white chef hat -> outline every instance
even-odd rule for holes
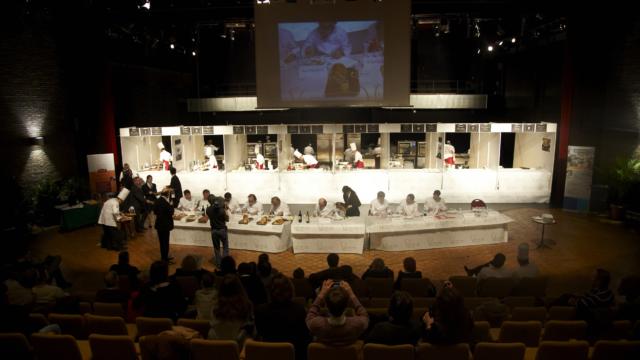
[[[166,147],[164,146],[163,142],[158,142],[157,145],[158,149],[162,150],[163,149]]]
[[[350,147],[352,151],[356,151],[357,149],[357,147],[355,143],[350,143]]]
[[[294,156],[297,158],[301,158],[302,156],[302,154],[296,149],[294,152]]]
[[[256,143],[254,150],[255,154],[259,154],[260,152],[260,145],[257,145]]]
[[[126,199],[130,192],[127,188],[123,188],[118,195],[117,198],[123,201]]]

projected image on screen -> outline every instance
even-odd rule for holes
[[[312,22],[278,23],[278,32],[280,79],[280,93],[282,101],[363,100],[371,101],[383,99],[384,79],[384,34],[382,21],[338,21],[336,22]]]

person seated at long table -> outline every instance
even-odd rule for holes
[[[377,194],[377,198],[372,201],[370,207],[369,214],[373,216],[379,216],[386,215],[389,211],[389,203],[385,199],[385,193],[380,190]]]
[[[240,209],[240,206],[238,202],[235,198],[232,198],[232,194],[230,192],[226,192],[224,195],[225,202],[230,213],[234,213]]]
[[[247,213],[250,215],[262,215],[263,211],[263,207],[261,203],[257,201],[257,197],[253,194],[249,194],[247,203],[241,208],[241,212],[243,213]]]
[[[190,190],[186,189],[188,190],[184,190],[184,196],[180,198],[179,203],[178,209],[184,211],[192,211],[195,209],[196,205],[192,197]]]
[[[429,215],[437,215],[442,212],[447,212],[447,207],[445,201],[440,197],[441,193],[439,190],[434,190],[432,198],[428,198],[425,202],[425,212]]]
[[[398,207],[396,211],[397,213],[407,217],[416,217],[420,216],[418,205],[415,201],[415,197],[414,194],[408,194],[406,198],[402,200]]]
[[[271,215],[280,216],[290,216],[291,214],[289,207],[286,203],[282,202],[280,198],[276,196],[275,196],[271,198],[271,207],[269,211],[270,216]]]
[[[317,203],[314,211],[314,215],[318,217],[332,217],[334,214],[336,210],[335,206],[331,204],[329,204],[325,198],[320,198]]]

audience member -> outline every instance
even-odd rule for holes
[[[609,289],[610,281],[610,276],[609,272],[603,269],[596,269],[592,282],[592,288],[582,296],[576,295],[566,294],[557,299],[552,305],[571,306],[575,306],[578,319],[587,320],[593,316],[595,310],[608,308],[614,304],[614,293]]]
[[[356,275],[353,272],[353,268],[349,265],[343,265],[339,267],[340,277],[343,280],[347,282],[351,285],[353,284],[355,280],[359,280],[360,278]]]
[[[299,267],[293,271],[293,275],[292,273],[294,279],[304,279],[305,277],[305,273],[303,269]]]
[[[336,282],[329,280],[325,280],[317,297],[308,312],[306,319],[306,324],[314,338],[319,342],[329,346],[346,346],[354,343],[367,328],[369,323],[369,318],[365,309],[360,303],[358,299],[347,282],[342,281]],[[355,310],[355,315],[347,317],[345,311],[350,303]],[[328,316],[323,315],[321,310],[325,305],[328,310]]]
[[[134,290],[138,289],[139,285],[138,274],[140,274],[140,271],[137,267],[130,265],[130,257],[128,251],[123,251],[118,254],[118,263],[111,266],[109,270],[117,273],[119,277],[126,276],[128,277],[131,289]]]
[[[467,343],[471,340],[471,336],[473,327],[473,321],[468,310],[464,305],[463,299],[453,287],[450,282],[446,282],[444,286],[436,298],[436,302],[432,309],[426,312],[422,318],[423,324],[422,340],[434,344],[446,344]]]
[[[269,286],[270,297],[271,301],[267,304],[260,305],[256,310],[255,318],[257,331],[260,340],[270,342],[285,342],[292,343],[295,348],[296,359],[306,359],[306,348],[311,340],[310,334],[305,322],[306,315],[306,311],[303,305],[292,302],[294,291],[291,281],[285,276],[281,274],[275,274]]]
[[[403,260],[403,270],[400,270],[398,273],[397,279],[394,286],[396,290],[400,290],[401,286],[402,280],[406,278],[417,279],[421,279],[422,275],[421,271],[417,271],[416,260],[412,257],[408,257]]]
[[[369,267],[362,276],[362,279],[365,280],[368,278],[393,278],[394,274],[392,270],[387,267],[384,262],[382,258],[375,258],[372,262]]]
[[[258,276],[252,263],[241,263],[238,267],[238,275],[247,295],[254,307],[267,302],[267,294],[263,283]]]
[[[181,263],[181,267],[176,269],[175,273],[172,275],[172,279],[183,276],[192,276],[196,277],[200,282],[203,275],[204,274],[209,272],[199,267],[198,261],[195,256],[191,255],[186,255],[183,259]]]
[[[213,309],[212,313],[211,328],[208,336],[210,339],[229,340],[237,341],[241,348],[247,338],[253,337],[254,332],[253,317],[253,308],[239,279],[236,275],[229,274],[225,275],[219,288],[217,302]]]
[[[123,290],[119,289],[119,278],[118,274],[114,271],[110,271],[105,274],[104,278],[105,288],[97,291],[95,297],[95,301],[97,302],[126,304],[129,298],[129,294]]]
[[[640,276],[632,275],[633,276],[628,276],[622,279],[617,290],[620,296],[624,297],[624,302],[620,303],[617,311],[616,318],[620,320],[628,320],[634,323],[640,319]]]
[[[211,321],[212,310],[217,302],[218,291],[214,288],[215,280],[212,274],[207,272],[201,275],[201,289],[196,291],[194,299],[194,304],[197,313],[196,318],[200,320],[206,320]]]
[[[409,293],[402,291],[396,291],[391,297],[388,310],[389,320],[376,324],[368,335],[366,342],[390,345],[394,345],[409,344],[416,345],[421,335],[420,323],[411,320],[411,316],[413,311],[413,301]]]
[[[327,258],[328,269],[323,270],[319,272],[311,274],[309,277],[309,281],[312,287],[315,289],[321,286],[325,280],[337,280],[341,279],[341,273],[339,267],[339,256],[334,253],[330,253]]]
[[[257,269],[257,273],[259,277],[263,283],[266,288],[269,284],[274,275],[278,273],[278,271],[272,267],[271,263],[270,263],[268,254],[262,253],[258,259]]]
[[[218,269],[215,273],[216,276],[224,276],[230,274],[236,274],[237,270],[236,269],[236,263],[233,257],[229,256],[226,256],[221,259],[220,265]]]
[[[149,274],[149,283],[141,291],[134,301],[134,307],[142,310],[143,315],[147,317],[158,317],[169,318],[175,320],[183,314],[187,305],[179,287],[173,283],[169,282],[168,271],[168,264],[164,261],[156,261],[151,266]]]
[[[505,255],[501,253],[497,253],[491,261],[485,264],[476,267],[472,269],[469,269],[465,266],[464,268],[469,276],[477,276],[478,279],[483,279],[492,277],[497,278],[502,278],[511,277],[512,273],[504,266],[506,259]]]
[[[519,266],[513,272],[513,276],[516,278],[530,278],[537,277],[539,272],[538,267],[534,264],[530,262],[529,257],[529,243],[521,243],[518,247],[517,259]]]
[[[33,304],[35,299],[34,293],[32,291],[31,287],[34,284],[27,284],[25,273],[28,271],[21,271],[20,273],[14,269],[9,270],[8,278],[5,280],[7,303],[10,305],[25,306],[29,306]]]
[[[35,304],[40,305],[53,305],[59,300],[66,296],[65,292],[59,287],[51,284],[52,280],[46,270],[40,270],[37,275],[36,285],[32,289],[34,296]]]

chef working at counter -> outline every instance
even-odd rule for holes
[[[217,149],[219,148],[214,145],[213,144],[213,140],[209,139],[204,147],[204,154],[205,158],[207,161],[208,169],[213,170],[218,168],[218,165],[217,160],[215,156],[215,151],[219,150]]]
[[[258,170],[264,170],[265,168],[265,160],[264,156],[260,153],[260,145],[256,145],[255,148],[255,153],[256,157],[255,162],[255,169]]]
[[[110,250],[120,250],[126,246],[126,241],[124,232],[118,228],[118,223],[123,217],[120,211],[120,206],[128,196],[130,191],[124,187],[117,196],[108,200],[104,203],[99,216],[98,222],[103,228],[103,233],[101,241],[101,246]]]
[[[163,170],[170,170],[173,159],[172,154],[167,151],[162,141],[157,144],[157,147],[161,150],[160,157],[159,156],[161,163],[162,161],[163,167],[162,165]]]
[[[357,148],[356,144],[351,142],[350,146],[351,150],[352,151],[354,155],[353,166],[356,168],[365,168],[364,164],[363,157],[361,153]]]
[[[445,212],[447,209],[445,201],[440,197],[441,193],[438,189],[433,192],[433,197],[426,200],[424,205],[427,215],[437,215],[442,212]]]
[[[275,196],[271,198],[271,207],[269,213],[270,215],[281,216],[289,216],[291,215],[290,210],[287,204],[281,201],[279,197]]]
[[[312,155],[308,154],[302,154],[296,149],[294,152],[294,156],[298,159],[303,161],[306,167],[311,168],[317,168],[318,166],[318,162],[316,158]]]
[[[241,208],[241,212],[243,213],[247,213],[250,215],[262,215],[263,211],[263,207],[261,203],[257,201],[257,197],[253,194],[249,194],[251,195],[248,195],[248,200],[246,204]]]
[[[420,215],[418,208],[418,204],[415,202],[415,198],[414,194],[408,194],[406,198],[402,200],[397,209],[397,213],[398,213],[407,217],[416,217]]]
[[[373,216],[377,216],[386,215],[389,211],[389,203],[385,199],[385,193],[380,190],[377,194],[377,198],[372,201],[370,207],[369,214]]]
[[[304,154],[307,155],[315,155],[315,152],[313,146],[312,148],[312,144],[308,144],[304,149]]]

